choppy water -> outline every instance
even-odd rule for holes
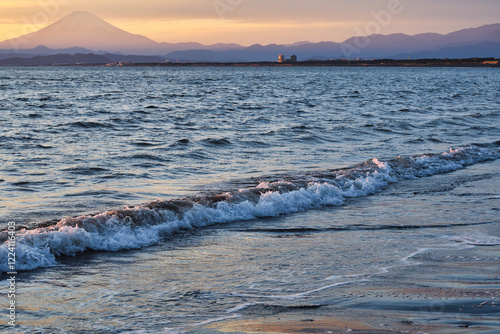
[[[61,332],[96,331],[103,333],[116,330],[154,332],[171,328],[184,328],[222,317],[230,317],[249,304],[267,299],[292,301],[327,291],[354,278],[408,263],[425,242],[438,248],[453,241],[458,244],[498,244],[497,228],[498,176],[500,109],[500,73],[496,69],[312,68],[0,68],[0,222],[4,230],[10,221],[18,225],[17,270],[38,270],[26,273],[26,295],[45,293],[40,299],[25,305],[32,328],[54,333],[58,315],[70,319]],[[40,310],[56,300],[64,301],[47,320]],[[146,286],[136,287],[128,271],[136,272]],[[0,248],[2,271],[6,271],[7,246]],[[484,191],[467,193],[471,185]],[[96,316],[101,322],[85,323]],[[88,288],[99,281],[99,289]],[[78,315],[70,310],[78,306]]]

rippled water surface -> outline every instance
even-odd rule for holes
[[[375,157],[392,158],[401,154],[418,154],[448,150],[450,146],[498,140],[500,87],[498,70],[485,69],[240,68],[1,68],[0,73],[0,108],[1,206],[7,219],[19,221],[38,221],[97,211],[122,205],[139,204],[157,198],[170,198],[193,193],[223,181],[270,174],[348,166]]]

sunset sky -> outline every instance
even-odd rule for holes
[[[380,33],[387,34],[399,32],[410,34],[429,32],[446,33],[465,28],[500,22],[500,1],[495,0],[304,0],[105,0],[3,0],[0,4],[0,41],[19,36],[39,29],[75,11],[89,11],[110,23],[129,32],[144,35],[158,42],[198,42],[206,44],[221,43],[236,43],[244,45],[277,43],[281,44],[307,40],[312,42],[329,41],[340,42],[354,35],[374,33],[369,30],[370,23],[375,21],[374,13],[388,12],[388,8],[398,8],[388,17],[383,15],[384,25],[379,25]]]

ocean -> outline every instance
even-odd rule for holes
[[[384,307],[383,298],[374,294],[370,303],[351,303],[350,293],[361,286],[397,286],[413,284],[429,271],[483,263],[482,270],[472,267],[470,274],[482,271],[492,285],[482,286],[468,276],[468,288],[492,290],[491,300],[498,298],[500,283],[491,273],[500,272],[500,176],[500,72],[494,68],[474,68],[126,67],[0,67],[0,266],[3,292],[9,289],[10,272],[15,272],[15,298],[2,296],[3,308],[15,300],[15,327],[5,310],[0,329],[15,333],[219,333],[216,324],[239,320],[240,328],[250,327],[250,318],[331,307],[359,311]],[[500,314],[493,301],[487,313],[470,312],[461,318],[447,308],[443,298],[419,309],[410,322],[421,326],[478,324],[478,332],[492,333],[500,328]],[[451,275],[433,275],[448,283]],[[7,239],[15,228],[15,245]]]

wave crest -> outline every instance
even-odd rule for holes
[[[175,200],[157,200],[140,206],[108,211],[100,214],[63,219],[56,223],[45,223],[31,229],[23,229],[17,232],[16,259],[16,270],[30,270],[42,267],[57,265],[57,256],[64,255],[74,256],[88,250],[115,251],[145,247],[159,242],[168,236],[181,231],[217,224],[283,215],[326,206],[342,205],[346,198],[364,197],[375,193],[385,188],[388,184],[401,180],[426,176],[458,170],[472,164],[488,160],[494,160],[500,158],[499,143],[485,145],[472,145],[456,148],[440,154],[427,154],[411,157],[399,157],[385,161],[375,158],[363,163],[349,168],[294,175],[284,175],[263,180],[255,180],[255,185],[248,187],[216,194],[193,196]],[[7,259],[8,245],[6,238],[7,232],[3,230],[1,238],[5,241],[0,247],[0,257]],[[0,271],[7,272],[7,260],[0,264]]]

